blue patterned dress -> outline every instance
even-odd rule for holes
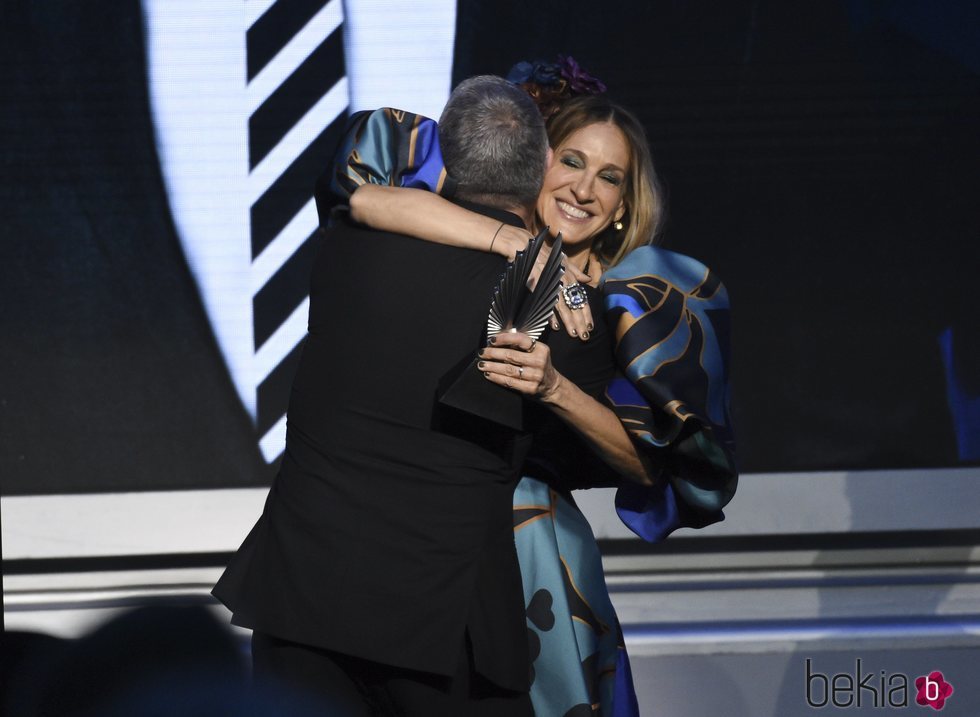
[[[654,543],[680,527],[702,527],[723,519],[722,507],[733,497],[737,482],[729,408],[729,309],[726,289],[712,272],[694,259],[654,247],[641,247],[603,275],[602,292],[605,321],[613,332],[616,372],[602,398],[619,417],[639,448],[649,453],[662,472],[655,488],[622,482],[615,498],[617,514],[635,534]],[[531,698],[538,717],[638,717],[639,713],[622,632],[606,587],[599,550],[592,529],[569,494],[528,475],[521,480],[514,495],[514,531],[524,587],[533,675]],[[344,201],[357,186],[367,183],[424,188],[451,197],[454,186],[442,163],[435,121],[406,112],[388,108],[354,114],[330,172],[318,185],[330,188],[316,198],[323,218],[328,205]]]

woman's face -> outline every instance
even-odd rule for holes
[[[629,150],[626,138],[620,129],[611,123],[604,122],[588,125],[570,134],[555,150],[553,163],[545,176],[542,190],[537,203],[537,213],[542,226],[549,226],[552,236],[561,231],[566,248],[581,247],[584,241],[589,243],[612,222],[621,218],[624,212],[623,192],[629,170]]]

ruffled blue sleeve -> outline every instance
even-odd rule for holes
[[[605,397],[640,447],[650,452],[654,464],[663,467],[662,479],[654,489],[630,483],[617,490],[616,509],[623,522],[639,536],[651,542],[661,540],[678,527],[702,527],[724,519],[722,508],[732,499],[738,482],[729,404],[730,314],[727,292],[718,278],[708,268],[690,257],[653,247],[642,247],[630,253],[624,261],[603,275],[604,309],[615,336],[615,356],[620,373],[608,385]]]
[[[356,112],[350,117],[330,167],[317,181],[316,198],[321,224],[325,226],[330,209],[337,204],[346,202],[357,187],[367,183],[425,189],[449,198],[454,193],[455,183],[446,173],[438,141],[437,122],[424,116],[392,108],[382,108],[377,110]]]

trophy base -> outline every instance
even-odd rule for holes
[[[444,376],[438,387],[439,402],[443,404],[518,431],[522,431],[524,426],[524,401],[521,395],[511,390],[493,383],[486,379],[477,367],[477,359],[467,359]]]

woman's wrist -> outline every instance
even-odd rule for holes
[[[544,386],[538,397],[540,402],[552,408],[560,408],[564,405],[568,390],[568,383],[562,374],[557,371],[553,371],[553,379],[549,386]]]
[[[494,247],[496,243],[501,231],[505,227],[505,222],[501,222],[494,233],[490,243],[489,250],[490,253],[494,253]],[[499,251],[496,253],[500,253]]]
[[[513,261],[517,252],[525,249],[531,236],[526,230],[504,223],[497,225],[493,231],[492,237],[489,245],[484,245],[487,251],[501,256],[509,261]]]

